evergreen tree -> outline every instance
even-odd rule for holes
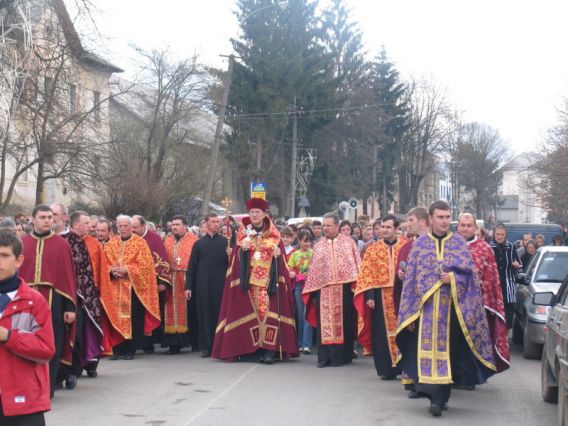
[[[393,63],[389,60],[385,48],[383,47],[376,61],[372,65],[371,78],[371,88],[374,100],[378,108],[376,117],[375,142],[378,148],[377,180],[374,184],[374,189],[379,196],[381,209],[381,214],[385,214],[388,208],[388,204],[394,200],[394,193],[396,185],[396,162],[401,140],[409,124],[409,106],[405,95],[407,90],[405,84],[400,81],[399,74]]]
[[[296,104],[306,110],[321,109],[329,105],[328,99],[334,92],[334,83],[329,56],[323,46],[324,33],[316,14],[317,2],[306,0],[291,0],[285,3],[267,0],[239,0],[237,14],[242,32],[241,38],[232,41],[240,63],[235,66],[232,89],[228,107],[229,114],[228,122],[233,131],[229,139],[229,155],[236,160],[243,190],[246,196],[249,181],[254,178],[267,180],[269,195],[272,204],[278,204],[282,213],[290,193],[290,139],[291,119],[288,113],[296,97]],[[298,133],[306,144],[309,140],[313,131],[329,120],[324,117],[307,115],[298,121]]]

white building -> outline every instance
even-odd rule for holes
[[[547,213],[539,201],[535,193],[528,187],[527,182],[531,176],[530,169],[530,160],[527,154],[522,154],[515,157],[507,164],[503,167],[504,171],[503,180],[498,192],[499,196],[503,199],[503,204],[497,208],[497,214],[496,221],[508,223],[546,223]]]

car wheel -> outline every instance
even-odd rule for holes
[[[558,404],[558,426],[566,426],[568,423],[568,412],[567,408],[568,404],[568,396],[566,393],[566,389],[564,385],[564,379],[560,376],[558,380],[559,381]]]
[[[523,354],[524,358],[529,359],[540,359],[542,351],[542,346],[534,343],[530,341],[530,338],[528,332],[528,328],[526,325],[523,332]]]
[[[544,346],[541,361],[541,392],[543,400],[547,402],[553,403],[558,401],[558,387],[551,384],[551,372],[548,361],[546,353],[546,349]]]
[[[519,345],[523,343],[523,330],[520,325],[517,319],[516,314],[513,320],[513,325],[512,342]]]

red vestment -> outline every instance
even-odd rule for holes
[[[357,245],[352,238],[339,233],[334,239],[322,238],[314,245],[312,261],[309,274],[302,293],[304,302],[306,306],[306,319],[313,327],[317,327],[317,308],[310,296],[313,292],[320,291],[320,304],[321,340],[322,344],[345,344],[343,325],[343,285],[349,285],[353,288],[358,276],[360,263],[360,257]]]
[[[71,249],[65,240],[58,235],[50,234],[44,237],[39,237],[34,234],[30,234],[22,237],[24,261],[19,271],[21,278],[30,286],[41,293],[51,307],[53,298],[55,293],[71,303],[76,308],[76,288]],[[74,322],[65,326],[64,335],[64,344],[60,362],[67,365],[71,365],[76,326]]]
[[[469,248],[474,261],[482,296],[492,341],[497,372],[505,371],[510,365],[510,356],[508,338],[508,331],[505,318],[503,298],[494,252],[490,245],[483,240],[476,238],[468,243]]]
[[[260,232],[253,235],[250,227],[248,237],[246,228],[241,228],[231,257],[229,270],[226,279],[212,353],[214,359],[233,360],[242,355],[252,353],[259,349],[274,351],[281,350],[284,358],[298,356],[293,303],[293,297],[288,270],[285,260],[285,253],[279,232],[273,224],[266,218],[264,227]],[[245,238],[251,238],[250,249],[245,252],[249,255],[248,264],[241,264],[242,252],[241,246]],[[269,296],[267,291],[271,280],[271,270],[278,284],[273,295]],[[241,283],[241,268],[248,268],[248,283]],[[275,247],[279,247],[282,254],[273,261]],[[242,222],[246,225],[251,224],[248,217]]]

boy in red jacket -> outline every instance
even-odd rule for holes
[[[0,402],[0,425],[6,426],[19,425],[33,426],[38,425],[45,425],[44,412],[50,410],[50,387],[48,363],[55,352],[54,339],[49,306],[42,295],[29,287],[18,275],[18,269],[23,262],[22,243],[16,235],[9,231],[0,231]]]

